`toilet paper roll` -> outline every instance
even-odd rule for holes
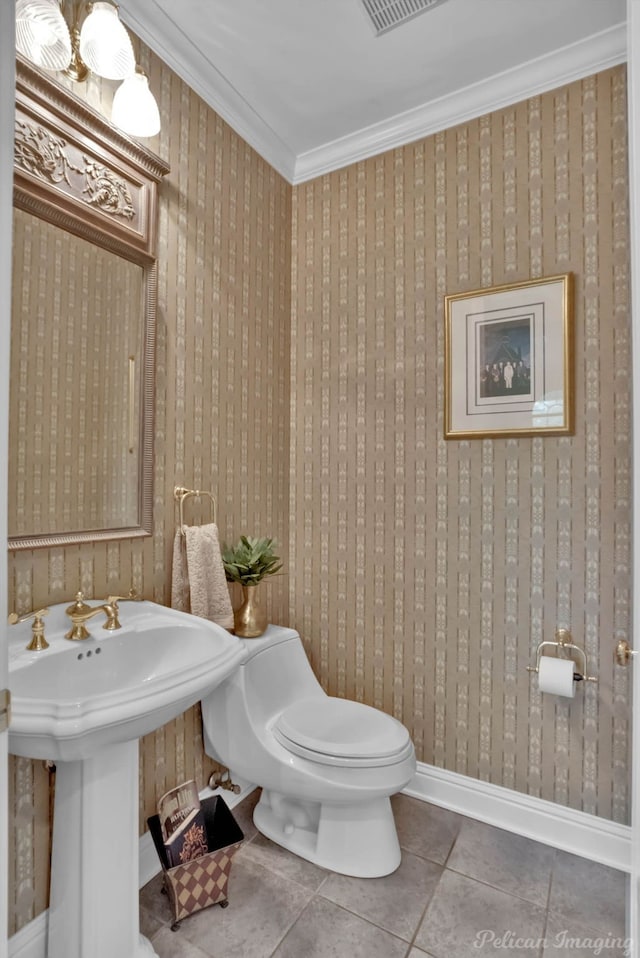
[[[573,660],[556,658],[551,656],[543,655],[540,659],[538,671],[538,682],[540,691],[567,697],[573,698],[575,694],[575,683],[573,678],[575,666]]]

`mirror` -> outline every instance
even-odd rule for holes
[[[136,427],[140,415],[139,372],[142,350],[143,282],[142,267],[21,210],[14,210],[10,418],[9,479],[13,505],[8,517],[10,537],[25,538],[88,531],[132,528],[139,524],[138,495],[140,445]]]
[[[111,127],[99,114],[21,59],[17,71],[9,457],[9,549],[23,549],[152,534],[153,420],[156,278],[155,254],[157,183],[169,169],[162,161]]]

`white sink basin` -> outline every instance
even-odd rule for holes
[[[10,628],[9,681],[12,699],[12,716],[9,732],[9,749],[13,754],[36,759],[74,761],[95,755],[96,750],[109,745],[140,738],[185,711],[234,671],[245,655],[239,639],[211,622],[146,601],[120,603],[121,630],[106,632],[102,613],[87,622],[92,637],[78,642],[63,638],[71,623],[64,613],[70,602],[52,606],[45,620],[46,637],[51,647],[38,653],[25,651],[30,638],[30,621]]]

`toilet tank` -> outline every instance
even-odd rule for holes
[[[269,625],[265,633],[256,639],[241,639],[248,656],[233,674],[202,700],[202,714],[205,749],[207,754],[238,772],[247,774],[244,768],[245,762],[249,769],[259,758],[261,746],[259,742],[266,736],[268,723],[289,705],[301,698],[326,695],[312,671],[298,632],[279,626]]]
[[[256,720],[265,722],[272,716],[279,713],[291,703],[301,698],[325,694],[313,673],[299,635],[295,630],[271,624],[260,638],[243,640],[247,655],[237,673],[244,681],[244,688],[248,710]]]

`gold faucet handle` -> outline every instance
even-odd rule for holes
[[[30,642],[26,648],[27,651],[42,651],[49,647],[49,643],[46,641],[44,627],[43,617],[48,614],[49,608],[42,608],[20,616],[13,612],[9,614],[8,621],[10,625],[18,624],[33,617],[32,632],[32,637]]]
[[[137,594],[138,593],[133,587],[126,596],[118,595],[109,595],[106,600],[109,605],[113,606],[117,614],[118,608],[118,603],[121,601],[143,601],[143,597]]]
[[[10,613],[8,617],[8,623],[11,625],[17,624],[25,621],[33,617],[41,617],[49,613],[49,609],[47,607],[35,610],[20,616],[14,612]]]
[[[127,595],[109,595],[107,599],[108,604],[116,604],[120,601],[142,601],[143,597],[139,595],[135,589],[132,587]]]
[[[118,617],[119,609],[119,601],[141,601],[142,597],[137,594],[136,590],[132,588],[126,596],[116,595],[108,595],[106,602],[113,610],[113,616],[109,617],[106,623],[103,627],[108,630],[114,630],[122,628]]]

